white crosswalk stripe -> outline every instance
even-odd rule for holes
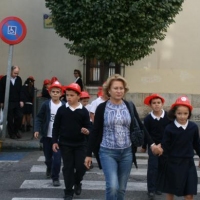
[[[63,198],[12,198],[12,200],[63,200]],[[72,199],[75,200],[92,200],[90,199],[82,199],[78,198],[80,199]],[[95,200],[94,198],[93,200]]]
[[[136,178],[134,177],[139,177],[139,180],[135,181],[131,179],[128,183],[127,186],[127,191],[142,191],[146,192],[147,190],[146,175],[147,177],[147,163],[148,155],[145,153],[137,153],[136,156],[138,165],[141,166],[137,170],[133,164],[133,167],[130,176]],[[86,174],[83,181],[82,182],[82,189],[86,191],[105,191],[105,183],[103,173],[103,171],[98,168],[96,163],[97,163],[95,158],[93,158],[93,162],[95,166],[94,168],[86,172]],[[26,180],[21,184],[20,189],[53,189],[57,190],[62,189],[63,191],[64,187],[64,181],[60,180],[61,184],[62,185],[58,187],[54,187],[52,184],[52,180],[50,179],[43,179],[39,180]],[[46,167],[44,163],[45,159],[44,156],[40,156],[37,161],[38,162],[37,164],[32,166],[30,170],[31,173],[43,173],[43,175],[46,171]],[[23,197],[18,198],[16,197],[11,200],[60,200],[64,198],[21,198]],[[95,179],[91,180],[87,180],[87,175],[97,176],[95,175],[101,176],[101,180]],[[197,167],[199,162],[196,155],[195,157],[195,164]],[[198,186],[198,193],[200,193],[200,183]],[[77,198],[80,200],[92,200],[92,199],[86,199]],[[199,178],[200,176],[200,171],[197,171],[198,175]]]
[[[22,184],[20,188],[25,189],[44,189],[64,189],[64,181],[61,180],[61,186],[58,187],[54,187],[52,184],[51,180],[25,180]],[[105,190],[105,181],[91,181],[83,180],[82,183],[82,189],[87,190]],[[146,183],[134,182],[129,182],[127,186],[127,190],[130,191],[146,191],[147,189]]]

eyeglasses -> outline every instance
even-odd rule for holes
[[[73,74],[77,74],[79,73],[75,73]]]

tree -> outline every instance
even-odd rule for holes
[[[99,60],[111,61],[116,63],[131,64],[135,61],[140,59],[150,54],[154,51],[154,44],[156,44],[158,40],[163,40],[170,24],[172,24],[176,15],[181,11],[183,0],[46,0],[46,5],[51,11],[56,32],[61,37],[68,39],[65,45],[69,49],[69,53],[83,57],[92,58],[96,58]]]

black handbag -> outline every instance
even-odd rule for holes
[[[129,103],[130,111],[132,121],[131,125],[133,126],[130,129],[130,138],[133,146],[138,147],[142,146],[144,141],[144,130],[141,129],[137,120],[134,113],[134,109],[133,104],[132,102],[127,102]]]

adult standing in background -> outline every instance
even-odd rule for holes
[[[20,68],[17,66],[12,66],[11,69],[10,89],[9,93],[8,108],[7,123],[8,133],[11,139],[14,139],[21,138],[21,134],[19,132],[20,126],[21,128],[22,117],[22,113],[21,109],[24,105],[21,93],[22,85],[22,81],[21,77],[17,76],[19,75]],[[5,94],[6,88],[6,83],[7,75],[3,77],[0,82],[0,101],[1,107],[4,107]]]
[[[23,132],[27,131],[28,132],[32,126],[31,125],[31,119],[33,112],[33,108],[34,90],[34,81],[35,81],[34,77],[30,76],[26,79],[26,80],[23,86],[22,87],[22,92],[24,103],[23,112],[23,116],[21,130]]]
[[[82,76],[80,70],[75,69],[74,71],[74,75],[76,79],[74,82],[78,84],[80,86],[81,90],[82,91],[83,91],[83,87]]]

